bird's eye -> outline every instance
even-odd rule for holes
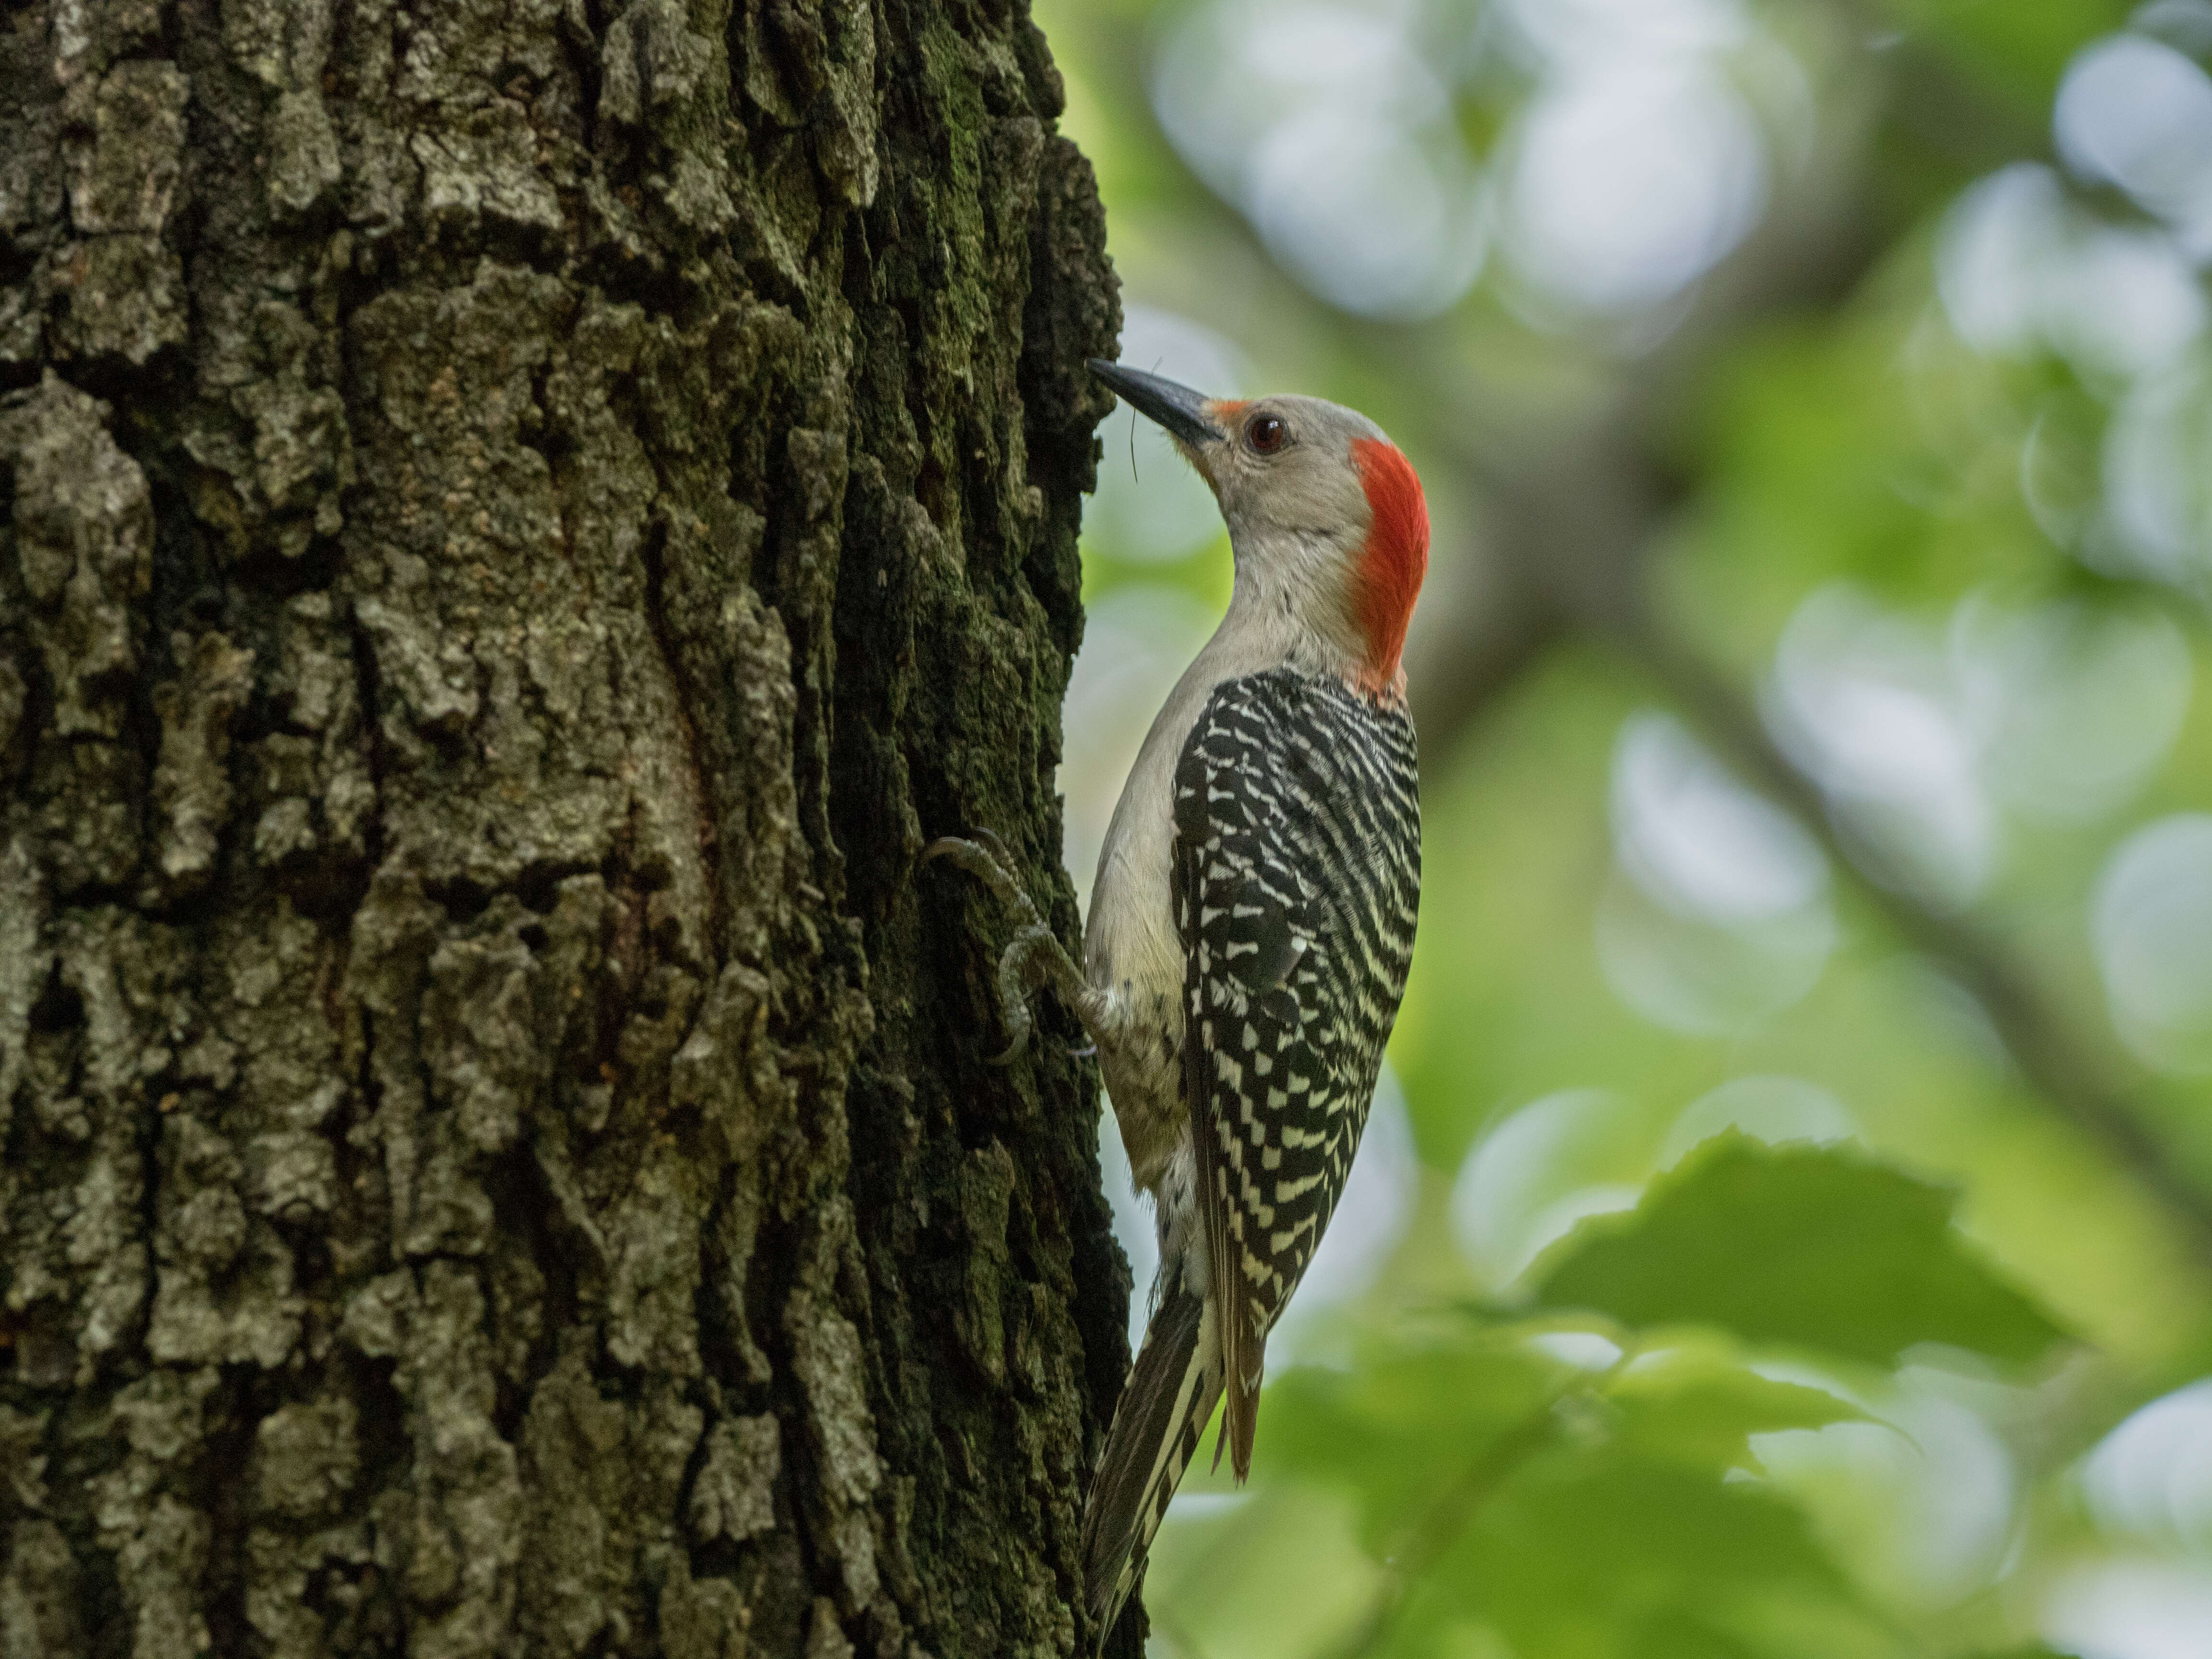
[[[1279,417],[1265,413],[1254,416],[1247,428],[1247,441],[1253,451],[1262,455],[1273,454],[1282,448],[1287,437],[1285,423]]]

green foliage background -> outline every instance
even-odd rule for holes
[[[1316,391],[1373,414],[1422,470],[1437,523],[1431,588],[1408,658],[1424,747],[1427,873],[1416,971],[1391,1057],[1413,1143],[1386,1245],[1358,1285],[1275,1352],[1250,1488],[1196,1474],[1170,1515],[1147,1585],[1155,1652],[1205,1659],[1375,1654],[1571,1659],[2212,1654],[2212,819],[2204,598],[2212,589],[2212,400],[2201,307],[2209,120],[2212,5],[2067,0],[1674,0],[1655,9],[1603,0],[1045,1],[1036,11],[1069,86],[1066,125],[1097,165],[1132,315],[1203,331],[1242,372],[1218,392]],[[1580,51],[1686,50],[1750,118],[1760,179],[1747,214],[1684,279],[1609,301],[1522,256],[1510,192]],[[1470,210],[1480,262],[1413,298],[1364,295],[1282,225],[1345,146],[1309,148],[1315,184],[1208,148],[1207,125],[1282,141],[1304,102],[1396,123]],[[1157,686],[1226,598],[1226,541],[1164,547],[1124,494],[1085,525],[1096,696],[1071,705],[1070,799],[1109,802]],[[1635,766],[1662,778],[1666,859],[1741,860],[1746,835],[1808,890],[1794,909],[1702,915],[1650,872]],[[1952,771],[1913,795],[1911,722],[1869,718],[1828,743],[1791,700],[1810,685],[1948,719]],[[2146,75],[2136,159],[2094,149],[2123,71]],[[1114,437],[1104,465],[1172,490],[1173,461]],[[2042,235],[1967,246],[2008,189]],[[2103,115],[2053,117],[2100,61]],[[1627,158],[1588,145],[1577,164],[1601,173]]]

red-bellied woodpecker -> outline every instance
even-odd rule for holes
[[[1016,1054],[1029,1033],[1025,983],[1039,966],[1093,1037],[1138,1186],[1154,1198],[1162,1257],[1150,1327],[1114,1419],[1086,1505],[1084,1540],[1089,1605],[1102,1643],[1141,1574],[1147,1548],[1218,1398],[1228,1395],[1221,1438],[1240,1482],[1250,1466],[1266,1339],[1312,1257],[1346,1184],[1405,982],[1415,930],[1420,854],[1415,741],[1399,658],[1425,568],[1429,520],[1414,469],[1371,421],[1311,397],[1212,401],[1161,378],[1094,360],[1092,371],[1165,430],[1212,487],[1231,533],[1236,579],[1226,617],[1159,710],[1124,787],[1102,850],[1080,969],[1044,926],[995,840],[936,842],[925,858],[946,857],[985,880],[1023,922],[1000,961],[1000,988]]]

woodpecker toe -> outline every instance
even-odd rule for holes
[[[926,847],[918,863],[925,865],[942,856],[980,880],[1015,914],[1018,928],[1000,957],[998,980],[1004,1018],[1012,1036],[1007,1048],[988,1062],[1000,1066],[1011,1065],[1024,1053],[1034,1021],[1026,1003],[1033,966],[1042,959],[1044,977],[1080,1010],[1086,988],[1079,969],[1044,921],[1018,874],[1012,854],[990,830],[977,828],[966,837],[942,836]]]
[[[1003,840],[988,828],[980,827],[971,831],[972,841],[991,855],[1006,873],[1011,875],[1016,862]]]
[[[941,857],[956,856],[961,852],[973,848],[974,843],[957,836],[944,836],[933,841],[923,851],[917,861],[917,870]]]

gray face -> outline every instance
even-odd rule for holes
[[[1357,571],[1373,520],[1353,443],[1360,440],[1389,441],[1376,424],[1357,412],[1310,396],[1272,395],[1248,400],[1215,400],[1161,377],[1093,360],[1091,370],[1136,410],[1161,425],[1212,488],[1230,531],[1237,562],[1237,609],[1276,660],[1297,660],[1349,671],[1364,663],[1370,646],[1357,617]]]
[[[1370,512],[1352,444],[1358,439],[1384,440],[1381,428],[1358,412],[1309,396],[1273,395],[1245,401],[1216,401],[1203,406],[1215,433],[1196,441],[1177,434],[1178,446],[1212,486],[1241,553],[1289,543],[1349,556],[1364,543]]]
[[[1213,489],[1242,562],[1274,554],[1297,557],[1291,546],[1301,545],[1312,555],[1348,555],[1364,542],[1370,514],[1352,445],[1355,440],[1385,438],[1378,426],[1355,411],[1305,395],[1273,395],[1249,400],[1214,400],[1162,377],[1093,359],[1089,367],[1117,394],[1163,428]]]

